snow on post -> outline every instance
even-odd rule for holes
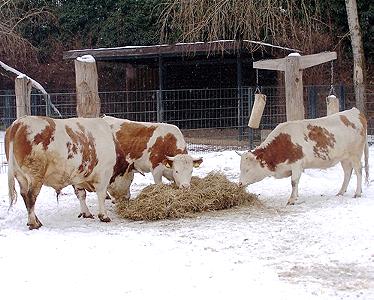
[[[85,55],[81,57],[78,57],[75,61],[76,84],[77,100],[77,115],[80,117],[98,117],[100,113],[100,109],[101,103],[100,99],[98,95],[98,76],[96,62],[93,56],[89,55]]]

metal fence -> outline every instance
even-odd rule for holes
[[[247,126],[254,99],[255,87],[242,87],[244,88],[167,90],[127,91],[100,92],[101,106],[101,113],[135,121],[160,122],[166,122],[178,126],[182,131],[191,150],[212,151],[223,149],[246,149],[259,143],[277,124],[286,121],[285,94],[283,87],[261,87],[261,92],[267,95],[267,101],[259,129],[252,130]],[[307,118],[323,117],[326,113],[326,98],[331,90],[329,86],[305,86],[304,91],[304,104]],[[4,129],[10,125],[16,117],[16,106],[14,91],[0,91],[0,130]],[[64,118],[76,116],[76,93],[51,93],[49,98]],[[42,95],[31,93],[31,111],[33,115],[46,115],[57,117]],[[334,89],[340,101],[340,110],[348,109],[354,106],[354,92],[351,86],[335,86]],[[374,96],[373,87],[368,87],[367,102],[369,125],[369,134],[374,134]]]

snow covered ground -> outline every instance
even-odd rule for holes
[[[0,174],[0,291],[2,299],[75,299],[79,298],[140,299],[235,299],[374,299],[374,186],[364,186],[363,197],[359,199],[352,198],[356,180],[353,176],[346,195],[336,197],[344,174],[339,166],[326,170],[307,170],[301,177],[298,202],[295,206],[285,207],[291,188],[290,179],[277,179],[269,178],[248,187],[248,191],[257,193],[265,209],[239,208],[217,212],[201,214],[194,218],[151,222],[135,222],[118,218],[110,201],[106,203],[112,222],[107,224],[95,219],[78,219],[79,204],[71,188],[64,189],[57,204],[53,190],[43,187],[36,206],[36,213],[44,226],[38,230],[29,231],[26,225],[27,213],[21,197],[12,210],[8,211],[7,174]],[[239,156],[233,151],[202,154],[204,162],[193,174],[204,177],[210,170],[221,170],[232,180],[237,182],[239,173]],[[152,181],[148,174],[146,177],[136,176],[132,188],[133,196]],[[89,194],[89,206],[93,214],[97,213],[97,205],[94,194]],[[374,167],[374,147],[370,147],[370,163]]]

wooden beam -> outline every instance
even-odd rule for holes
[[[285,71],[285,65],[284,58],[280,59],[277,59],[263,60],[255,62],[253,62],[253,68],[262,69],[272,70]]]
[[[324,53],[313,54],[311,55],[301,56],[300,66],[303,70],[304,69],[317,65],[333,60],[334,60],[338,57],[337,56],[336,52],[322,52]]]

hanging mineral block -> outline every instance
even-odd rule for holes
[[[339,99],[334,95],[328,95],[330,96],[326,97],[327,115],[330,115],[339,112]]]
[[[255,99],[248,125],[249,127],[254,128],[259,128],[259,126],[262,116],[263,112],[266,102],[266,95],[259,93],[258,95],[256,92],[255,97]]]

